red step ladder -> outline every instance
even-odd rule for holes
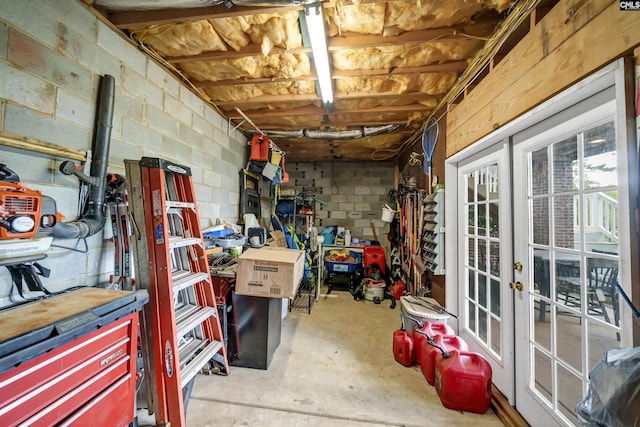
[[[185,405],[183,391],[198,372],[228,374],[229,368],[220,322],[217,315],[216,300],[205,251],[190,169],[162,159],[144,157],[139,161],[125,160],[130,205],[141,237],[135,241],[136,284],[140,288],[149,288],[150,302],[142,312],[141,336],[149,412],[155,414],[157,425],[170,423],[172,427],[185,426]]]

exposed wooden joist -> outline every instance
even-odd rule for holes
[[[397,36],[367,35],[354,35],[334,36],[329,39],[327,48],[330,52],[339,50],[350,49],[359,49],[369,47],[374,47],[400,45],[417,44],[432,41],[449,41],[453,39],[462,39],[468,37],[464,34],[469,34],[475,37],[485,37],[490,35],[495,26],[495,22],[485,22],[464,27],[464,30],[452,27],[444,27],[426,30],[412,31],[405,32]]]
[[[304,94],[300,95],[269,95],[261,96],[246,100],[228,101],[219,101],[211,100],[210,102],[220,108],[228,107],[233,108],[237,107],[241,109],[250,109],[252,105],[270,103],[280,103],[303,102],[310,102],[317,101],[321,98],[316,94]]]
[[[263,56],[260,45],[255,44],[251,44],[238,51],[233,50],[225,51],[216,51],[206,52],[196,55],[173,57],[166,57],[165,60],[169,63],[177,63],[201,61],[215,60],[232,59],[251,56]],[[294,54],[303,53],[311,53],[311,49],[303,47],[288,50],[274,46],[269,53],[269,55],[288,53]]]
[[[248,78],[227,80],[211,81],[192,81],[193,85],[199,88],[208,88],[229,86],[253,84],[275,83],[300,81],[317,80],[315,74],[295,77],[285,78],[281,77],[277,78],[266,77],[256,78]]]
[[[349,49],[360,49],[370,47],[416,44],[431,41],[445,41],[455,39],[464,39],[466,34],[482,37],[490,35],[495,23],[483,23],[468,27],[473,31],[464,31],[451,27],[406,32],[397,36],[361,35],[335,36],[329,39],[327,49],[332,52]],[[251,44],[239,51],[232,50],[228,51],[218,51],[206,52],[195,55],[189,55],[173,57],[166,57],[165,60],[170,63],[201,61],[225,59],[231,59],[248,56],[263,56],[260,45]],[[277,47],[273,47],[269,54],[290,53],[310,53],[312,49],[303,47],[287,50]]]
[[[340,70],[334,69],[332,72],[332,78],[337,79],[359,77],[367,77],[387,75],[397,75],[420,74],[435,73],[460,72],[466,69],[467,65],[466,61],[456,61],[442,64],[434,64],[417,67],[400,67],[389,69],[355,70]]]
[[[222,109],[225,107],[233,108],[237,107],[243,109],[250,109],[252,105],[280,103],[319,101],[319,97],[315,94],[304,94],[302,95],[265,95],[246,100],[228,101],[219,101],[211,100],[211,103]],[[348,93],[339,92],[334,95],[334,100],[343,99],[358,99],[375,97],[379,98],[412,99],[418,96],[435,96],[430,94],[418,93],[406,93],[400,94],[392,92],[377,93],[373,94],[368,92]]]
[[[218,5],[196,8],[182,8],[139,11],[122,11],[109,14],[109,19],[117,28],[131,30],[145,28],[154,25],[177,23],[216,18],[233,17],[272,13],[280,13],[288,11],[302,10],[302,6],[251,7],[237,6],[229,9],[223,5]]]
[[[360,77],[369,77],[395,75],[424,74],[430,73],[459,72],[463,71],[467,65],[465,61],[455,61],[449,63],[428,65],[420,67],[410,67],[387,69],[361,70],[334,70],[331,78],[338,79],[342,79]],[[199,88],[207,88],[240,85],[301,81],[314,80],[318,78],[314,75],[307,75],[298,77],[286,78],[268,78],[270,77],[236,79],[213,81],[193,81],[192,83]]]
[[[332,115],[344,114],[381,113],[390,113],[432,110],[432,108],[418,103],[403,105],[394,105],[390,106],[386,105],[370,108],[365,108],[353,109],[346,111],[326,111],[323,107],[309,106],[294,109],[268,110],[264,109],[253,111],[249,113],[254,121],[266,118],[279,117],[303,116]],[[243,119],[241,115],[234,111],[229,111],[226,115],[228,119],[237,120]]]

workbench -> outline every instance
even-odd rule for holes
[[[39,426],[64,425],[91,426],[130,426],[135,421],[135,399],[137,358],[138,312],[148,300],[147,290],[133,292],[84,287],[0,311],[0,423],[3,427],[25,424]]]

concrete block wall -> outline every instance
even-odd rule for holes
[[[305,163],[287,162],[287,171],[290,176],[289,187],[294,187],[298,193],[313,195],[326,202],[326,206],[316,202],[316,217],[315,224],[320,233],[326,226],[342,226],[350,230],[352,237],[362,238],[366,240],[374,240],[374,230],[370,227],[373,223],[378,240],[382,243],[387,223],[381,221],[382,206],[386,203],[389,191],[394,189],[394,173],[395,167],[393,162],[352,162],[344,163],[322,162]]]
[[[246,137],[235,130],[229,134],[226,120],[183,84],[96,17],[77,0],[0,0],[0,130],[83,151],[91,149],[99,83],[102,75],[111,74],[116,80],[115,109],[108,172],[124,174],[124,158],[137,160],[144,156],[160,157],[191,167],[203,228],[213,224],[218,218],[236,223],[239,211],[239,171],[247,162]],[[94,285],[105,281],[113,270],[113,244],[108,240],[108,223],[104,233],[87,238],[88,250],[81,241],[54,241],[55,245],[75,248],[75,251],[53,247],[42,264],[52,270],[50,278],[41,281],[54,292],[75,285]],[[79,184],[77,178],[64,176],[57,170],[63,159],[0,146],[0,163],[5,163],[19,175],[24,184],[54,198],[58,209],[69,221],[78,217]],[[10,278],[5,268],[0,268],[0,305],[5,304],[11,291]]]

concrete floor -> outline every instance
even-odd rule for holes
[[[504,425],[490,409],[485,415],[446,409],[441,404],[433,386],[427,383],[418,366],[404,367],[394,360],[392,349],[392,333],[400,327],[400,306],[391,311],[388,300],[377,306],[369,301],[354,301],[350,293],[335,290],[328,296],[322,296],[314,306],[310,315],[305,312],[289,312],[282,325],[282,339],[268,370],[232,367],[228,376],[198,376],[187,410],[187,425],[195,427],[224,426],[343,426],[347,427],[396,426],[470,426],[479,427]],[[153,425],[153,418],[143,415],[139,419],[140,426]]]

